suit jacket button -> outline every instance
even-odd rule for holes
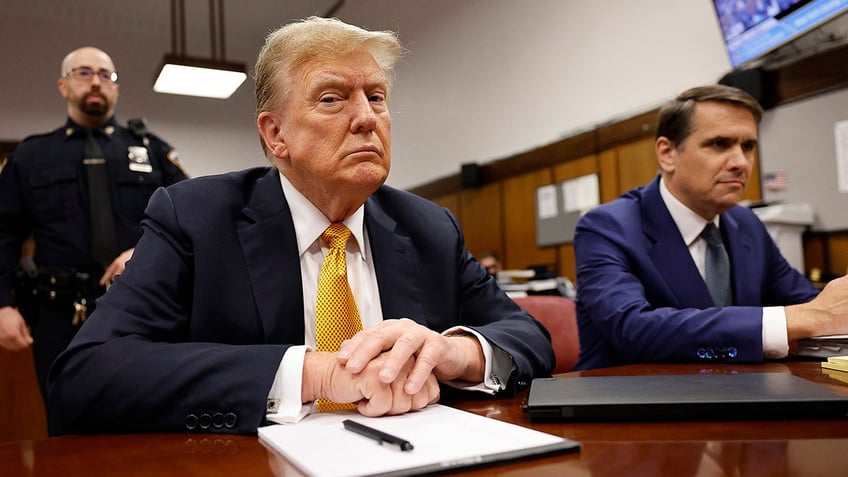
[[[738,356],[738,352],[737,348],[731,346],[727,348],[727,354],[729,358],[735,358]]]
[[[185,420],[185,425],[186,429],[190,430],[194,430],[197,426],[198,422],[198,417],[194,414],[187,414]]]
[[[217,412],[212,415],[212,423],[213,427],[218,428],[219,428],[223,427],[224,423],[224,416],[221,412]]]
[[[199,416],[198,424],[200,428],[205,430],[210,428],[212,422],[212,418],[208,413],[204,413]]]
[[[235,427],[237,423],[238,419],[236,414],[231,412],[224,414],[224,426],[231,429]]]

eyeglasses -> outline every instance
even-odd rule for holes
[[[114,71],[110,71],[103,69],[96,71],[88,67],[77,67],[79,68],[74,68],[64,74],[62,78],[66,78],[72,76],[77,79],[89,82],[93,79],[96,74],[102,82],[118,83],[118,74]]]

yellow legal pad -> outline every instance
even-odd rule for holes
[[[843,372],[848,372],[848,356],[835,356],[833,357],[828,357],[827,360],[822,362],[820,366],[824,369],[828,369]]]

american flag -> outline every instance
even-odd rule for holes
[[[774,172],[769,172],[764,174],[764,186],[769,191],[781,191],[787,189],[789,182],[789,176],[787,171],[776,171]]]

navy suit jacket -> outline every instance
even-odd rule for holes
[[[258,168],[214,177],[199,178],[156,191],[149,204],[141,238],[124,274],[116,281],[51,370],[49,392],[50,416],[59,432],[169,431],[202,430],[252,434],[264,420],[266,399],[282,357],[290,345],[303,344],[304,328],[300,265],[292,219],[276,168]],[[511,389],[528,385],[532,377],[548,375],[555,364],[548,331],[513,303],[466,250],[459,225],[448,211],[414,195],[383,186],[365,204],[365,220],[377,276],[384,319],[408,317],[438,332],[458,324],[470,327],[513,358],[515,367],[508,384]]]
[[[658,177],[648,185],[631,190],[616,200],[593,209],[578,221],[574,239],[577,273],[577,301],[581,354],[575,369],[589,369],[638,362],[670,361],[689,362],[713,360],[733,362],[760,362],[764,359],[762,344],[762,307],[804,303],[816,296],[817,291],[810,282],[786,262],[762,223],[750,209],[736,205],[720,216],[720,226],[731,263],[734,307],[715,308],[706,286],[661,196]]]

